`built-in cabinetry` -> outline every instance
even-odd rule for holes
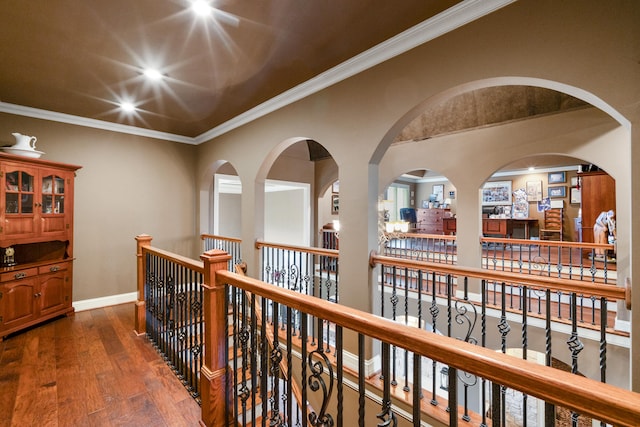
[[[599,171],[597,172],[587,172],[579,174],[580,180],[581,196],[582,228],[581,233],[583,242],[594,243],[593,229],[596,219],[601,212],[611,210],[616,210],[615,181],[611,176],[603,172]]]
[[[450,210],[441,208],[423,209],[421,208],[416,210],[416,217],[417,221],[416,226],[416,231],[420,233],[435,234],[444,234],[444,229],[443,218],[450,217]]]
[[[70,165],[9,155],[0,153],[0,199],[2,203],[0,210],[0,341],[9,334],[59,315],[73,313],[72,299],[73,227],[73,193],[75,172],[80,166]]]

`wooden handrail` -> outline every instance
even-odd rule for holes
[[[280,249],[297,251],[312,254],[331,257],[336,258],[340,255],[338,250],[330,249],[317,248],[301,246],[280,244],[272,243],[268,243],[260,240],[256,240],[255,244],[255,248],[258,249],[265,247]]]
[[[385,231],[384,234],[387,235],[399,235],[406,238],[407,237],[426,239],[443,240],[450,240],[455,241],[457,236],[453,235],[433,234],[421,233],[414,233],[410,232],[404,233],[389,233]]]
[[[199,273],[204,273],[204,265],[202,261],[198,261],[179,255],[160,249],[152,247],[146,247],[143,249],[143,253],[149,253],[151,254],[175,263],[181,266],[186,268],[191,269]]]
[[[204,233],[200,235],[201,240],[205,240],[206,238],[210,238],[214,239],[221,240],[238,243],[240,243],[243,241],[239,238],[236,238],[221,236]]]
[[[462,341],[398,323],[342,305],[336,311],[336,304],[263,283],[257,280],[226,271],[219,271],[215,277],[217,287],[228,284],[334,323],[345,328],[408,350],[418,354],[552,403],[615,425],[628,426],[640,426],[640,394],[619,388],[584,377],[537,364]]]
[[[610,244],[605,244],[586,242],[553,241],[549,240],[535,240],[525,239],[503,238],[480,237],[480,242],[495,243],[502,243],[510,245],[525,245],[550,246],[571,248],[592,249],[614,249],[614,245]]]
[[[371,252],[370,257],[370,265],[372,269],[377,264],[404,268],[425,269],[443,274],[449,274],[493,281],[522,284],[534,289],[550,289],[555,291],[574,292],[581,294],[614,300],[621,300],[626,301],[630,310],[631,294],[630,280],[624,288],[613,285],[597,284],[576,280],[551,277],[539,276],[469,267],[465,267],[453,265],[384,256]]]

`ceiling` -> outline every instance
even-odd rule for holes
[[[403,0],[398,2],[361,0],[336,1],[264,0],[210,0],[214,10],[208,18],[196,17],[190,8],[190,0],[3,0],[0,21],[0,111],[33,115],[43,111],[60,120],[67,116],[157,132],[183,142],[198,142],[197,137],[302,84],[426,20],[431,20],[473,6],[488,8],[468,22],[513,0]],[[146,67],[157,68],[164,77],[158,82],[149,82],[142,73]],[[119,107],[120,101],[129,101],[137,107],[133,113],[126,113]],[[459,19],[456,26],[466,23]]]

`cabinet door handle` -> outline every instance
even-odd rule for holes
[[[41,293],[37,293],[35,294],[34,295],[35,298],[41,297],[42,294]]]
[[[58,266],[54,266],[50,267],[50,272],[56,272],[61,268]]]
[[[14,278],[18,280],[18,279],[22,279],[28,276],[27,275],[27,274],[23,272],[19,272],[21,273],[16,273],[14,276]]]

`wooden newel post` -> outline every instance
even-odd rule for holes
[[[136,236],[137,246],[136,257],[137,255],[137,300],[135,306],[135,333],[141,335],[146,333],[145,295],[144,290],[146,271],[145,258],[143,255],[143,247],[150,247],[152,237],[145,234]]]
[[[202,417],[201,424],[210,427],[227,426],[226,413],[228,404],[231,394],[228,389],[231,385],[228,375],[227,362],[228,341],[227,322],[227,314],[225,309],[226,291],[226,285],[216,283],[216,271],[226,270],[231,256],[225,251],[215,249],[206,252],[200,256],[204,263],[204,309],[205,335],[204,339],[205,349],[203,365],[201,369],[201,397]]]

